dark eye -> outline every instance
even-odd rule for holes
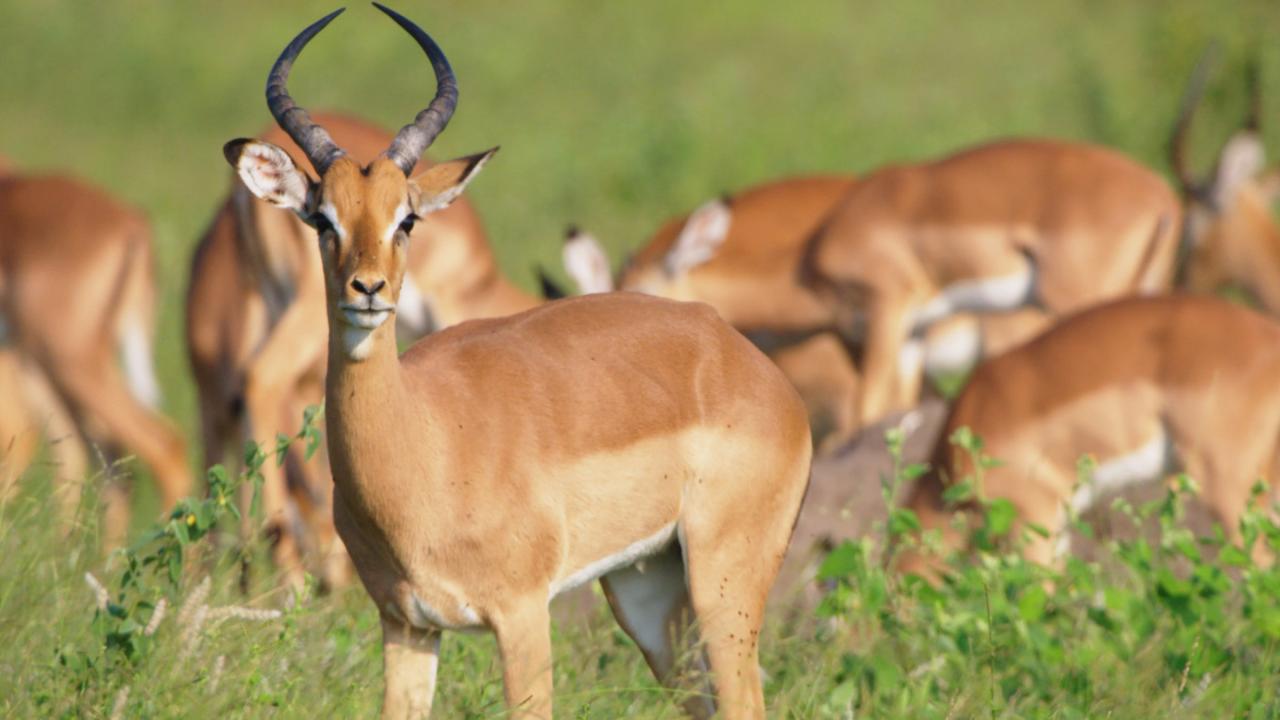
[[[323,234],[334,229],[332,223],[324,213],[316,212],[308,217],[308,223],[312,225],[316,230],[318,234]]]
[[[418,218],[419,217],[413,214],[409,214],[400,223],[399,229],[406,234],[410,234],[412,231]]]

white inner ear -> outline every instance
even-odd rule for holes
[[[615,288],[607,257],[597,239],[588,233],[577,233],[565,243],[562,252],[564,266],[577,285],[581,294],[610,292]]]
[[[496,149],[487,153],[471,166],[464,175],[452,186],[436,191],[425,190],[415,183],[410,183],[419,189],[413,203],[415,212],[420,218],[432,212],[445,208],[460,196],[469,182],[473,179],[492,156]]]
[[[730,229],[731,212],[727,203],[721,199],[716,199],[701,206],[691,214],[666,258],[667,273],[673,277],[678,276],[711,259],[724,241]]]
[[[254,195],[276,206],[301,213],[306,203],[309,180],[295,165],[287,152],[269,143],[253,142],[245,145],[238,159],[236,169],[241,180]]]
[[[1249,131],[1241,131],[1232,136],[1225,146],[1219,159],[1214,188],[1215,199],[1221,207],[1225,205],[1241,184],[1249,181],[1261,172],[1265,165],[1265,152],[1261,139],[1256,133]]]

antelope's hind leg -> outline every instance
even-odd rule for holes
[[[617,622],[639,647],[656,678],[666,687],[679,691],[684,696],[683,707],[694,718],[709,718],[715,713],[715,706],[703,677],[705,664],[701,649],[693,643],[692,621],[693,617],[684,563],[679,543],[672,543],[667,549],[656,555],[603,576],[600,581]]]

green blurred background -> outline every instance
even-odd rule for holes
[[[889,162],[926,158],[1000,135],[1042,135],[1091,140],[1120,148],[1167,173],[1164,148],[1190,68],[1213,38],[1225,46],[1194,135],[1193,159],[1202,168],[1245,112],[1244,66],[1253,48],[1262,56],[1265,134],[1275,142],[1280,134],[1280,4],[1272,0],[884,3],[820,0],[805,2],[505,2],[474,0],[396,3],[441,42],[460,77],[461,107],[432,153],[441,158],[500,144],[504,149],[468,193],[483,215],[505,271],[522,286],[533,288],[538,263],[560,275],[559,244],[564,225],[573,221],[593,230],[616,255],[643,242],[662,220],[723,191],[794,173],[864,171]],[[194,399],[183,349],[182,306],[191,250],[231,178],[219,151],[224,140],[260,131],[269,120],[261,92],[269,65],[293,33],[332,8],[334,2],[4,0],[0,5],[0,150],[24,170],[64,170],[88,177],[148,211],[157,231],[163,299],[158,355],[167,408],[189,431],[195,427]],[[305,107],[353,111],[392,128],[407,122],[434,92],[428,65],[411,39],[369,6],[356,5],[315,41],[296,67],[290,90]]]

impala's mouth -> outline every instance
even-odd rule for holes
[[[344,303],[339,306],[346,324],[358,328],[371,330],[380,326],[394,310],[394,306],[386,305],[380,301],[371,299],[368,304],[363,306],[349,303]]]

